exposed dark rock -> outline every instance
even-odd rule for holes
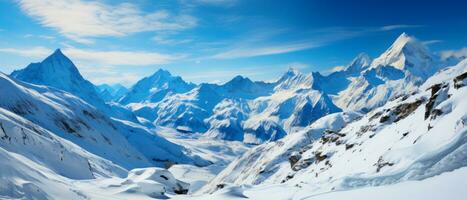
[[[160,175],[160,177],[166,180],[169,180],[168,177],[164,176],[165,175]]]
[[[395,122],[399,121],[405,118],[415,111],[423,102],[422,98],[414,102],[410,103],[406,103],[398,105],[395,109],[394,112],[396,115],[396,117]]]
[[[381,169],[386,166],[393,166],[394,164],[395,163],[391,163],[386,161],[383,161],[385,160],[381,157],[380,156],[376,164],[373,165],[377,166],[377,168],[376,172],[380,172]]]
[[[433,111],[433,108],[437,105],[443,101],[444,100],[438,100],[442,88],[445,88],[449,85],[445,84],[443,85],[441,84],[436,84],[432,86],[431,87],[431,96],[428,101],[428,102],[425,106],[425,120],[429,118]]]
[[[458,89],[459,88],[465,86],[465,81],[464,81],[467,77],[467,72],[464,73],[454,78],[454,88]]]
[[[348,150],[352,148],[355,144],[346,144],[345,149]]]
[[[335,131],[329,130],[325,130],[322,135],[321,138],[322,143],[324,144],[330,142],[335,143],[340,137],[344,137],[346,135]]]
[[[381,116],[383,113],[382,111],[376,113],[368,119],[370,120],[371,121]]]
[[[288,159],[291,166],[292,169],[296,163],[301,159],[301,155],[297,152],[293,152],[289,157]]]
[[[322,154],[321,156],[322,152],[315,152],[314,157],[315,155],[315,162],[318,163],[326,159],[327,158],[329,157],[325,154],[323,156]]]

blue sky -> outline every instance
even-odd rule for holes
[[[359,52],[366,52],[373,58],[381,54],[403,31],[425,42],[433,52],[451,51],[466,52],[467,40],[467,2],[460,0],[447,0],[443,1],[423,0],[404,1],[400,0],[385,1],[381,0],[295,0],[283,1],[247,0],[136,0],[132,1],[40,0],[0,0],[0,71],[7,73],[43,59],[55,49],[59,48],[72,59],[85,77],[95,83],[122,83],[128,86],[144,76],[150,75],[161,67],[192,82],[224,82],[239,74],[258,80],[275,80],[289,67],[294,67],[304,72],[318,71],[325,72],[337,66],[347,65]]]

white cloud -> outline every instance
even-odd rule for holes
[[[301,42],[285,44],[273,45],[260,47],[256,47],[236,48],[223,52],[216,54],[211,58],[220,59],[230,59],[246,57],[251,57],[269,55],[279,54],[293,52],[307,49],[314,48],[321,46],[322,44],[315,42]]]
[[[429,45],[444,42],[441,40],[429,40],[427,41],[426,41],[421,42],[425,45]]]
[[[115,65],[138,66],[150,65],[163,64],[169,63],[177,59],[180,59],[184,57],[183,55],[176,55],[164,54],[155,52],[143,51],[103,51],[84,49],[77,48],[70,46],[62,49],[65,55],[69,56],[71,60],[78,62],[91,64],[96,65]],[[53,49],[48,48],[41,46],[35,46],[37,47],[21,48],[0,48],[0,52],[13,54],[18,55],[25,57],[38,58],[44,58],[52,53]]]
[[[285,35],[290,36],[297,32],[284,29],[260,30],[256,30],[247,35],[244,39],[240,38],[236,41],[232,41],[233,46],[220,50],[222,51],[209,58],[220,59],[230,59],[239,58],[260,56],[280,54],[305,50],[324,46],[334,42],[355,37],[360,36],[374,30],[374,28],[370,29],[366,28],[355,29],[351,29],[340,27],[333,27],[329,28],[317,29],[298,34],[303,38],[309,38],[305,40],[286,41],[282,43],[277,43],[271,44],[270,41],[276,41],[280,38],[284,38]]]
[[[457,50],[451,50],[441,51],[440,54],[441,58],[444,59],[451,57],[460,58],[467,58],[467,47],[464,47],[464,48]]]
[[[192,40],[190,39],[170,39],[166,37],[162,36],[155,36],[152,38],[150,38],[154,41],[159,44],[166,45],[177,45],[184,44],[192,42]]]
[[[309,66],[307,64],[299,62],[292,62],[294,63],[290,63],[286,65],[289,68],[298,69],[296,70],[305,69]]]
[[[422,25],[413,25],[401,24],[397,24],[395,25],[390,25],[384,26],[380,28],[383,31],[387,31],[399,29],[415,28],[419,28],[424,26]]]
[[[132,65],[130,66],[147,65],[162,64],[169,63],[175,60],[184,57],[179,55],[172,55],[159,53],[155,52],[139,51],[101,51],[82,49],[70,47],[62,50],[67,55],[69,55],[73,59],[90,62],[97,63],[104,65]]]
[[[237,4],[238,0],[179,0],[180,3],[185,6],[190,7],[202,5],[203,6],[214,6],[225,7],[229,7],[233,6]]]
[[[27,38],[31,38],[35,37],[48,40],[54,40],[55,38],[54,36],[42,35],[26,34],[22,37]]]
[[[96,85],[105,83],[112,84],[120,83],[128,87],[129,86],[139,80],[144,75],[138,75],[137,73],[133,73],[125,72],[123,77],[122,74],[119,70],[114,67],[108,66],[95,67],[84,65],[80,65],[80,73],[89,80]]]
[[[24,57],[39,58],[43,58],[47,56],[53,52],[52,50],[44,47],[42,47],[38,46],[40,47],[24,48],[0,48],[0,52],[6,53],[19,55]]]
[[[197,25],[197,21],[194,17],[187,15],[175,15],[163,10],[156,11],[149,13],[144,12],[132,3],[123,3],[116,5],[109,5],[99,2],[91,2],[80,0],[65,0],[61,1],[51,0],[20,0],[19,4],[22,10],[30,16],[36,19],[44,26],[56,29],[62,34],[70,39],[84,43],[92,43],[89,37],[112,36],[124,36],[133,33],[149,31],[174,30],[181,30],[193,27]]]

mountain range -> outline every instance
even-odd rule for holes
[[[432,52],[420,40],[403,33],[379,56],[373,59],[362,52],[341,70],[326,74],[315,72],[307,74],[291,68],[272,82],[254,81],[239,74],[224,84],[190,83],[164,69],[159,69],[153,74],[138,81],[130,89],[120,85],[95,85],[84,78],[71,60],[58,49],[40,63],[33,63],[8,75],[0,72],[0,159],[6,162],[0,162],[0,198],[17,199],[50,199],[179,198],[252,198],[283,194],[303,199],[330,192],[370,186],[381,186],[409,181],[423,181],[467,166],[466,141],[467,108],[465,103],[467,79],[467,59],[463,57],[444,57]],[[187,193],[192,196],[179,196]]]

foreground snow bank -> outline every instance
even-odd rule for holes
[[[370,187],[346,191],[341,191],[318,195],[304,199],[316,200],[355,199],[364,200],[368,199],[389,200],[397,199],[400,200],[421,200],[430,199],[434,200],[439,199],[462,200],[467,198],[467,190],[465,190],[465,186],[467,183],[467,169],[466,167],[421,181],[408,181],[393,185],[374,187]]]

